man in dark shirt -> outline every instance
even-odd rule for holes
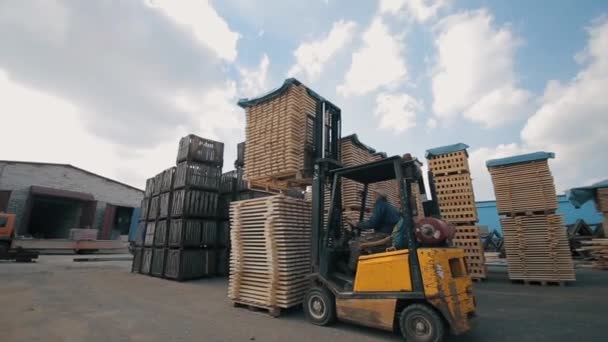
[[[371,191],[375,197],[375,202],[372,215],[370,219],[360,222],[348,221],[351,225],[362,230],[372,229],[380,233],[391,234],[395,225],[396,225],[400,218],[399,211],[395,208],[387,201],[387,197],[385,191],[376,190]]]

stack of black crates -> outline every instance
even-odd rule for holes
[[[180,281],[196,279],[217,274],[218,253],[227,247],[222,241],[221,225],[218,225],[218,214],[219,192],[223,159],[223,143],[218,142],[192,135],[180,139],[177,158],[177,165],[148,180],[146,184],[145,198],[142,202],[142,218],[139,229],[144,232],[137,235],[143,236],[141,246],[136,246],[132,271]]]

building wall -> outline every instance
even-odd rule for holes
[[[105,208],[108,203],[119,206],[138,208],[143,197],[143,192],[141,191],[72,167],[61,165],[35,164],[12,162],[0,162],[0,190],[12,190],[8,206],[8,212],[17,214],[17,233],[25,231],[26,227],[20,226],[24,220],[23,215],[26,208],[26,202],[32,185],[64,190],[86,193],[93,195],[97,203],[93,229],[101,229]]]
[[[557,212],[563,215],[564,219],[566,225],[574,224],[578,219],[584,219],[586,223],[593,225],[602,223],[603,217],[597,210],[593,201],[590,201],[584,204],[581,208],[577,209],[568,201],[565,195],[561,195],[557,197],[559,207]],[[482,201],[476,203],[479,219],[479,224],[488,226],[489,230],[497,230],[498,232],[502,232],[498,215],[495,201]]]

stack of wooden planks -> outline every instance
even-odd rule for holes
[[[608,270],[608,238],[603,238],[601,239],[593,239],[590,241],[582,241],[583,248],[582,249],[588,252],[592,259],[592,267],[596,269],[604,270]]]
[[[602,226],[604,230],[604,234],[608,237],[608,187],[604,187],[602,188],[598,188],[596,194],[596,202],[598,210],[602,213],[603,217],[603,224]]]
[[[486,279],[487,275],[484,252],[480,237],[479,228],[477,227],[478,217],[468,159],[467,145],[460,143],[427,150],[426,156],[429,168],[433,175],[440,212],[443,219],[455,226],[454,246],[464,249],[467,267],[472,278],[478,280]]]
[[[311,204],[303,200],[280,195],[241,201],[231,203],[230,211],[231,225],[231,245],[230,268],[228,297],[235,303],[268,310],[271,315],[279,315],[281,309],[293,307],[301,303],[310,283],[305,277],[311,270]]]
[[[318,99],[312,96],[313,92],[295,79],[289,79],[278,89],[257,99],[244,99],[239,101],[239,105],[246,110],[246,143],[247,147],[244,151],[244,176],[250,182],[257,185],[267,184],[280,188],[285,188],[296,185],[311,185],[312,161],[313,128]],[[325,117],[330,122],[330,114]]]
[[[538,152],[529,154],[487,161],[486,164],[492,177],[498,213],[502,216],[500,220],[504,235],[505,249],[507,255],[509,278],[526,282],[555,283],[563,284],[575,280],[574,268],[568,243],[567,233],[561,215],[555,214],[558,205],[553,177],[549,168],[548,159],[554,157],[553,153]]]

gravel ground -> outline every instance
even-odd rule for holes
[[[278,318],[272,318],[263,313],[232,307],[226,296],[227,280],[219,278],[180,283],[129,273],[130,262],[124,261],[77,263],[72,261],[75,256],[55,255],[42,257],[35,265],[0,262],[0,341],[85,341],[89,342],[124,341],[379,341],[400,341],[397,335],[341,323],[328,327],[317,327],[306,322],[300,310],[293,310]],[[449,339],[453,341],[602,341],[606,335],[603,322],[608,306],[608,272],[577,270],[578,283],[564,287],[544,287],[513,284],[508,281],[505,267],[491,268],[490,280],[475,285],[479,317],[476,328],[466,335]]]

